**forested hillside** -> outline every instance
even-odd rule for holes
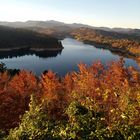
[[[37,48],[51,48],[49,49],[54,48],[62,48],[62,46],[60,42],[56,38],[52,37],[42,34],[40,34],[36,32],[24,29],[17,29],[4,26],[0,26],[0,50],[5,49],[24,48],[24,47],[26,48],[30,47]]]
[[[140,43],[138,39],[134,38],[132,37],[134,36],[125,35],[117,33],[113,33],[100,30],[96,30],[88,28],[80,28],[76,30],[74,30],[71,34],[72,36],[77,39],[85,42],[86,43],[94,44],[97,47],[111,50],[113,52],[117,52],[122,53],[122,56],[132,57],[133,58],[139,62],[140,62]]]

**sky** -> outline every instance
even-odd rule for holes
[[[68,23],[81,23],[99,27],[113,27],[134,28],[139,28],[140,30],[140,0],[0,0],[0,21],[17,21],[38,20],[44,20],[42,21],[51,20],[55,20]]]

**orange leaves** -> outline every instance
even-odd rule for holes
[[[43,87],[42,86],[43,90],[43,95],[44,99],[45,97],[49,99],[53,99],[57,98],[58,95],[57,94],[61,88],[61,85],[58,78],[56,78],[56,74],[51,71],[48,71],[48,73],[43,75],[42,76],[41,82]]]
[[[140,100],[140,73],[132,68],[125,68],[123,60],[117,62],[113,62],[109,65],[105,67],[100,63],[102,62],[97,62],[90,66],[83,64],[79,64],[79,71],[68,74],[64,78],[59,78],[56,74],[51,71],[45,74],[42,74],[41,79],[37,78],[31,73],[24,71],[22,71],[18,74],[12,77],[6,72],[4,73],[0,73],[0,121],[4,122],[0,124],[0,128],[9,128],[17,126],[19,122],[19,115],[22,115],[28,108],[29,101],[30,95],[34,93],[37,97],[39,96],[41,100],[43,99],[47,105],[47,109],[48,114],[51,118],[58,119],[62,118],[64,114],[65,110],[71,102],[75,100],[86,106],[88,108],[98,112],[102,111],[105,115],[106,121],[109,124],[116,121],[121,118],[121,114],[125,115],[127,113],[131,114],[130,108],[136,111],[131,112],[140,112],[140,106],[139,108]],[[136,119],[138,113],[133,115],[131,120],[138,123],[140,119]]]
[[[73,87],[72,91],[77,100],[82,103],[85,103],[87,97],[93,100],[93,104],[91,101],[91,105],[87,104],[90,106],[94,106],[96,103],[96,107],[98,106],[99,109],[103,109],[106,113],[106,117],[110,118],[108,119],[112,119],[110,116],[110,111],[114,108],[116,108],[118,113],[120,114],[128,109],[130,99],[133,102],[136,98],[136,94],[139,89],[140,92],[140,88],[138,89],[138,84],[140,86],[139,79],[140,73],[131,69],[131,72],[129,68],[125,68],[124,65],[123,59],[119,60],[121,61],[116,62],[112,62],[108,67],[104,68],[100,62],[95,63],[92,65],[88,67],[84,64],[80,64],[79,67],[79,72],[71,75],[73,80]],[[115,115],[117,120],[118,118],[115,114],[114,116],[115,118]]]
[[[80,64],[79,67],[79,71],[78,73],[74,73],[72,76],[74,83],[73,89],[77,94],[77,96],[80,100],[80,96],[82,98],[86,97],[90,97],[95,99],[95,98],[99,100],[101,96],[100,91],[101,93],[102,88],[100,84],[101,84],[102,77],[103,71],[103,67],[100,62],[98,62],[94,64],[93,65],[88,67],[84,64]]]
[[[56,74],[51,71],[48,71],[48,73],[42,75],[41,79],[42,89],[43,96],[41,97],[47,102],[48,114],[51,118],[58,119],[63,116],[62,113],[63,115],[63,110],[66,103],[65,93],[63,87],[63,85],[59,78],[56,77]]]
[[[64,94],[65,100],[68,104],[69,103],[71,102],[72,98],[73,91],[74,87],[74,81],[71,74],[66,74],[66,75],[62,80],[62,85],[64,92],[65,96]]]
[[[10,89],[15,91],[19,94],[25,94],[23,93],[31,94],[35,92],[36,92],[37,88],[37,80],[33,74],[25,71],[21,71],[19,74],[18,76],[18,74],[14,76],[10,82],[9,87],[12,88]]]

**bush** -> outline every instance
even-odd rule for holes
[[[71,102],[71,103],[68,107],[65,113],[67,114],[67,119],[65,120],[59,120],[59,121],[48,118],[47,108],[45,107],[44,109],[44,105],[46,105],[46,103],[42,103],[41,105],[35,105],[33,100],[31,97],[30,110],[26,112],[22,119],[20,126],[10,131],[10,133],[6,140],[26,140],[30,139],[35,140],[55,140],[59,139],[66,140],[94,140],[92,139],[99,140],[139,140],[140,136],[140,127],[138,126],[134,126],[130,124],[119,124],[119,128],[117,125],[115,130],[112,129],[112,131],[106,123],[104,112],[94,112],[94,111],[87,108],[76,101]]]
[[[10,133],[8,137],[7,136],[7,140],[30,140],[28,139],[35,140],[48,140],[52,138],[51,133],[52,128],[53,130],[53,122],[49,121],[48,118],[46,110],[43,110],[42,104],[38,105],[37,106],[35,100],[34,102],[33,94],[31,97],[31,101],[29,107],[29,111],[28,111],[23,115],[20,126],[10,131]]]
[[[4,139],[6,136],[6,135],[5,131],[1,130],[0,131],[0,140]]]

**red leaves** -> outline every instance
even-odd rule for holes
[[[140,111],[139,103],[140,97],[140,73],[132,68],[126,68],[125,69],[123,59],[118,62],[112,62],[107,68],[103,66],[99,61],[90,66],[83,64],[79,64],[79,72],[72,72],[71,74],[67,74],[64,78],[59,78],[56,74],[51,71],[47,73],[42,75],[40,79],[37,80],[35,76],[31,73],[25,71],[21,71],[18,75],[11,77],[6,73],[0,73],[0,128],[10,129],[9,128],[17,126],[19,122],[19,116],[23,114],[28,108],[29,100],[31,94],[34,94],[42,100],[42,99],[46,101],[49,117],[56,119],[60,119],[63,117],[65,110],[69,103],[75,100],[88,107],[94,109],[98,112],[103,111],[106,116],[106,122],[109,124],[121,118],[114,113],[122,114],[131,108],[136,111],[131,111],[134,113]],[[132,119],[134,123],[139,123],[138,119],[137,114],[134,114]]]
[[[25,71],[21,71],[21,72],[10,79],[10,77],[6,72],[2,74],[1,72],[0,77],[1,77],[0,84],[0,93],[1,91],[0,98],[0,128],[7,129],[17,126],[19,122],[20,121],[19,116],[24,114],[24,112],[28,109],[28,105],[30,100],[30,95],[34,93],[37,93],[37,81],[34,75]]]
[[[10,79],[10,76],[9,76],[7,71],[3,73],[0,73],[0,94],[4,92],[4,90],[6,90],[8,83]]]

